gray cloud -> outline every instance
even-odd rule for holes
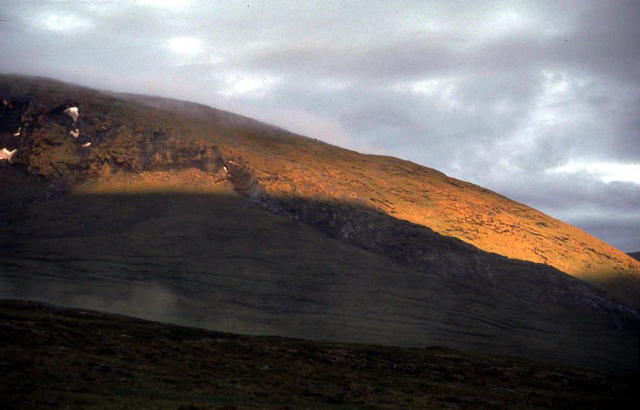
[[[598,1],[432,2],[415,1],[396,3],[377,1],[330,2],[248,2],[84,1],[7,1],[0,11],[0,71],[44,75],[100,88],[160,95],[197,101],[259,118],[293,130],[356,150],[399,156],[441,170],[450,175],[488,187],[578,225],[626,251],[640,250],[640,235],[628,227],[638,227],[640,177],[629,183],[629,174],[640,161],[640,6],[637,1],[602,2]],[[593,162],[612,169],[598,171]]]
[[[622,249],[630,250],[637,248],[637,234],[640,228],[640,185],[629,183],[603,183],[583,174],[555,177],[551,180],[548,176],[540,175],[521,185],[512,193],[512,197],[524,203],[537,203],[540,208],[545,209],[552,215],[558,218],[571,223]]]

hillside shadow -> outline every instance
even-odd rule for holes
[[[402,221],[358,203],[310,201],[298,198],[249,200],[234,193],[143,192],[139,193],[66,194],[1,213],[7,229],[0,233],[1,297],[37,299],[240,333],[281,335],[311,339],[411,346],[443,345],[462,349],[529,356],[619,371],[630,371],[637,357],[637,330],[623,308],[598,290],[548,266],[510,259],[481,251],[457,239],[442,236],[425,227]]]

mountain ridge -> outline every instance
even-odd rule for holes
[[[456,237],[483,250],[513,258],[548,264],[589,282],[599,285],[603,276],[609,276],[607,287],[616,295],[635,305],[640,304],[640,263],[630,259],[621,251],[575,227],[488,189],[452,178],[439,171],[408,161],[381,155],[367,155],[348,150],[341,149],[350,154],[350,158],[340,165],[344,168],[348,167],[345,162],[357,162],[357,157],[382,160],[419,174],[426,179],[439,179],[443,181],[430,187],[432,201],[454,203],[455,207],[438,205],[425,214],[424,203],[419,203],[417,207],[406,202],[415,202],[415,198],[410,198],[406,201],[394,201],[387,196],[370,197],[371,191],[364,193],[358,192],[354,199],[350,191],[343,194],[347,198],[362,201],[397,218],[428,227],[443,235]],[[256,182],[262,184],[265,191],[273,196],[285,195],[291,191],[272,181],[279,179],[278,172],[265,163],[261,169],[254,170]],[[296,192],[307,198],[316,199],[326,184],[321,175],[308,176],[310,169],[305,169],[305,175],[298,179],[292,178],[290,172],[282,179],[309,185],[309,180],[315,180],[313,189],[304,191],[296,184]],[[448,185],[466,191],[492,196],[490,204],[483,203],[482,198],[466,198],[459,200],[460,192],[442,187]],[[520,228],[524,235],[513,228],[521,221],[506,217],[505,213],[519,213],[525,215],[531,222]],[[461,228],[470,218],[475,226],[486,226],[486,229],[474,233],[472,229]],[[536,241],[539,236],[554,244],[550,245],[542,241]],[[387,192],[394,191],[392,184],[386,184]],[[424,192],[424,185],[414,191]],[[398,203],[406,209],[397,211]],[[559,251],[554,248],[558,245],[565,248]],[[522,241],[527,246],[519,246]],[[581,257],[571,257],[572,253]],[[461,214],[460,208],[466,208]]]
[[[174,111],[178,107],[189,106],[190,119],[222,121],[225,128],[244,126],[261,137],[232,135],[213,144],[193,135],[183,135],[169,127],[145,131],[148,125],[143,118],[130,129],[127,123],[120,124],[117,117],[99,125],[100,115],[94,120],[81,109],[79,120],[71,119],[62,111],[73,102],[53,107],[46,120],[42,122],[42,114],[35,114],[39,108],[20,106],[23,135],[31,129],[33,142],[29,145],[28,138],[19,137],[21,144],[14,162],[23,161],[32,174],[62,178],[105,178],[120,169],[135,172],[151,169],[195,166],[209,172],[223,172],[238,192],[271,211],[307,221],[317,220],[321,213],[295,208],[297,202],[335,204],[335,200],[374,211],[430,229],[441,235],[451,236],[477,247],[476,242],[455,235],[462,224],[455,220],[444,234],[437,225],[424,223],[424,213],[433,220],[451,204],[429,210],[429,203],[441,201],[442,193],[453,198],[450,202],[456,207],[469,205],[455,197],[455,190],[472,190],[472,194],[488,195],[521,210],[550,219],[541,213],[484,188],[448,177],[444,173],[407,161],[385,156],[368,156],[298,136],[250,119],[197,104],[126,94],[128,100],[140,104],[150,101],[152,108],[161,110],[158,115]],[[370,212],[340,213],[327,216],[335,220],[321,225],[326,227],[340,218],[340,226],[330,229],[333,235],[346,239],[356,227],[360,229],[359,239],[350,241],[370,249],[372,235],[380,237],[376,224],[367,219]],[[420,255],[418,264],[405,256],[395,259],[410,264],[412,268],[450,270],[445,265],[466,265],[456,260],[430,251],[414,241],[404,246]],[[429,181],[415,189],[398,188],[396,184],[385,181],[385,176],[395,174]],[[409,211],[398,212],[396,202],[387,193],[396,194],[409,204]],[[485,213],[472,215],[487,220],[487,216],[496,213],[495,209],[485,209]],[[392,240],[389,233],[376,241],[383,246]],[[466,275],[486,280],[487,272],[478,276],[472,268]],[[635,294],[638,283],[625,283],[624,290],[632,289]],[[617,296],[626,296],[615,287],[607,286]],[[454,193],[444,191],[443,184],[454,187]],[[348,220],[365,215],[365,219],[358,223]],[[493,284],[507,288],[502,281],[488,280]],[[61,136],[78,130],[79,137]],[[472,230],[481,233],[477,228],[480,224],[474,220]],[[41,124],[28,123],[35,115]],[[346,168],[354,168],[356,174],[344,172]],[[310,158],[302,163],[300,157],[306,154]],[[131,107],[121,108],[123,117]],[[361,228],[366,226],[373,227],[364,233]],[[474,261],[466,267],[482,265]],[[633,298],[625,297],[626,303],[633,302]],[[163,124],[162,118],[157,118],[155,123]],[[327,155],[331,156],[331,164],[325,159]],[[84,88],[80,92],[93,92]],[[87,132],[93,124],[95,130]],[[187,132],[197,133],[188,127]],[[83,147],[88,142],[95,145]],[[55,82],[48,87],[56,88]],[[187,127],[198,124],[188,123]]]
[[[224,169],[237,191],[268,209],[282,212],[282,203],[299,200],[332,203],[336,200],[359,205],[430,229],[440,234],[457,238],[482,250],[513,258],[550,265],[609,291],[626,302],[637,307],[640,299],[640,262],[575,228],[487,189],[449,177],[439,171],[393,157],[364,155],[299,136],[248,118],[195,103],[130,94],[100,93],[113,99],[109,108],[116,114],[109,117],[107,109],[98,110],[101,102],[91,89],[43,79],[45,86],[27,77],[8,76],[2,91],[5,95],[18,94],[14,111],[19,111],[18,124],[6,124],[4,128],[20,128],[23,135],[31,128],[31,138],[17,137],[22,145],[4,143],[19,152],[12,162],[25,164],[29,172],[49,177],[68,178],[105,177],[120,169],[135,172],[150,169],[194,166],[214,173]],[[80,119],[71,121],[61,110],[72,104],[69,94],[65,98],[66,104],[50,103],[48,119],[42,122],[42,104],[52,97],[48,93],[62,93],[65,87],[71,87],[68,93],[76,92],[92,102],[81,110]],[[125,123],[120,123],[118,117],[132,115],[132,106],[123,106],[117,96],[136,103],[140,112]],[[348,236],[353,227],[347,220],[335,235]],[[140,107],[151,107],[160,111],[149,121]],[[207,141],[203,136],[213,122],[216,141]],[[303,212],[288,206],[288,216],[300,218]],[[7,79],[18,79],[26,83],[13,89]],[[183,118],[168,118],[187,111],[187,124]],[[81,136],[74,138],[59,136],[77,131]],[[97,109],[98,117],[86,114]],[[580,271],[586,265],[592,270]],[[34,99],[28,95],[43,95]],[[522,243],[529,247],[524,252]],[[570,264],[577,261],[578,268]]]
[[[481,249],[471,240],[437,232],[449,214],[449,228],[476,237],[494,238],[493,228],[513,220],[509,230],[525,236],[538,221],[562,232],[563,224],[483,188],[450,178],[438,171],[394,158],[359,154],[222,111],[172,100],[162,102],[167,108],[151,107],[113,95],[46,80],[5,77],[0,82],[3,121],[0,142],[18,151],[11,160],[0,163],[0,186],[6,194],[0,200],[4,232],[0,234],[0,259],[5,267],[1,297],[35,298],[137,314],[141,316],[237,332],[249,331],[322,340],[367,341],[397,345],[425,345],[441,343],[493,352],[509,352],[609,369],[632,371],[638,353],[633,272],[623,279],[625,293],[607,283],[586,283],[550,266],[514,259]],[[75,120],[65,111],[76,106],[80,116]],[[159,307],[156,314],[144,306],[144,302]]]
[[[335,195],[336,183],[345,178],[334,178],[326,182],[319,172],[309,175],[313,170],[306,166],[302,174],[293,179],[291,169],[283,170],[288,175],[283,176],[266,161],[257,166],[255,161],[251,161],[255,182],[261,185],[261,192],[272,197],[287,196],[292,190],[281,181],[293,186],[297,195],[313,200],[322,198],[327,186],[334,190],[332,195],[362,202],[397,218],[428,227],[441,234],[458,238],[483,250],[513,258],[548,264],[560,270],[597,285],[602,285],[602,278],[607,276],[605,287],[628,302],[637,306],[640,300],[640,264],[620,251],[579,229],[485,188],[449,177],[442,172],[408,161],[387,156],[362,154],[339,148],[349,156],[337,168],[346,169],[355,162],[366,162],[370,159],[378,159],[414,174],[420,174],[424,179],[443,181],[427,187],[433,202],[450,202],[425,211],[424,202],[417,198],[408,198],[404,201],[396,201],[378,191],[373,196],[370,187],[365,187],[365,192],[357,192],[357,188],[349,187]],[[479,198],[460,198],[460,190],[492,196],[489,205]],[[513,228],[522,222],[508,217],[507,213],[519,213],[531,220],[519,230]],[[393,183],[386,183],[382,190],[403,196]],[[470,218],[473,226],[469,230],[463,227]],[[425,193],[425,184],[412,191]],[[279,157],[278,165],[286,163],[285,158]],[[540,237],[547,239],[552,245],[536,239]],[[334,167],[332,177],[341,172]],[[365,171],[354,175],[362,178]],[[333,162],[338,155],[331,152]],[[476,226],[487,226],[483,231]],[[556,246],[565,247],[557,252]],[[310,159],[306,165],[315,163]],[[528,246],[519,246],[524,241]],[[300,189],[312,185],[311,189]],[[384,180],[384,175],[376,180]],[[447,185],[455,188],[447,190]],[[349,177],[354,179],[353,172]],[[397,210],[401,206],[405,209]]]

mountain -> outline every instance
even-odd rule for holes
[[[629,257],[630,256],[635,259],[638,260],[640,260],[640,252],[632,252],[634,253],[629,253]]]
[[[640,263],[582,231],[490,191],[418,165],[390,157],[365,155],[336,147],[243,117],[197,104],[159,98],[98,91],[41,78],[2,76],[0,83],[0,146],[15,154],[0,163],[1,215],[0,248],[0,297],[37,299],[240,333],[281,335],[317,340],[412,346],[442,345],[466,350],[523,355],[619,372],[632,372],[638,367],[637,328]]]
[[[610,376],[592,371],[505,356],[469,354],[440,347],[414,349],[365,345],[322,343],[283,338],[245,336],[181,327],[91,311],[20,301],[0,301],[0,338],[3,342],[0,346],[0,390],[5,408],[18,409],[36,408],[235,409],[313,408],[388,409],[459,408],[490,409],[534,408],[539,409],[630,409],[637,405],[637,389],[630,379]]]

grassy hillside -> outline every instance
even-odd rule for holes
[[[546,255],[562,252],[570,262],[596,253],[571,247],[582,240],[563,224],[481,188],[449,178],[436,171],[397,159],[357,154],[225,112],[179,101],[99,92],[43,79],[4,76],[0,82],[2,142],[19,151],[10,163],[0,162],[0,297],[43,300],[240,333],[283,335],[323,341],[346,341],[408,346],[444,345],[466,350],[521,355],[624,373],[636,372],[638,360],[637,311],[598,289],[547,265],[511,259],[476,248],[472,237],[490,234],[517,246],[545,235],[529,230],[530,225],[559,230],[556,239],[536,249]],[[636,261],[607,250],[601,260],[627,270],[614,274],[600,272],[592,281],[633,305],[637,288]],[[451,227],[464,230],[468,242],[438,233],[437,222],[455,208],[465,220],[450,219]],[[80,116],[75,122],[64,109],[78,106]],[[494,222],[506,218],[511,227],[496,231]],[[593,238],[585,237],[591,249],[600,249]]]
[[[45,300],[60,304],[92,308],[226,331],[256,334],[272,334],[330,341],[351,341],[409,346],[443,345],[468,350],[524,355],[622,372],[634,371],[637,361],[637,331],[628,317],[613,313],[595,313],[583,307],[545,299],[529,301],[475,282],[408,269],[385,257],[332,238],[299,221],[271,213],[244,200],[227,180],[195,169],[179,171],[160,171],[117,175],[77,186],[72,192],[33,201],[5,211],[8,223],[0,233],[0,259],[3,265],[1,297]],[[13,180],[26,176],[16,171]]]
[[[292,339],[243,336],[176,326],[90,311],[69,309],[28,302],[0,301],[0,373],[0,394],[4,407],[15,409],[73,408],[78,409],[275,409],[547,409],[626,409],[637,404],[637,388],[630,379],[609,376],[591,371],[502,356],[473,355],[442,348],[412,349],[351,344],[315,343]]]
[[[547,264],[588,282],[604,288],[626,301],[637,306],[640,302],[640,263],[617,249],[577,228],[481,187],[449,177],[438,171],[409,162],[389,157],[361,154],[290,134],[285,131],[256,124],[239,117],[234,122],[242,132],[232,137],[249,137],[225,153],[230,158],[238,158],[261,187],[263,196],[279,199],[299,198],[314,201],[338,200],[357,203],[397,218],[428,227],[440,234],[460,239],[482,250],[518,259]],[[151,97],[127,96],[133,100],[154,107],[182,113],[206,122],[213,115],[220,115],[218,111],[200,105]]]
[[[395,218],[427,227],[440,234],[457,238],[482,250],[509,257],[547,264],[609,291],[627,303],[637,306],[640,300],[640,262],[576,228],[480,187],[448,177],[438,171],[393,158],[360,154],[289,133],[240,116],[199,105],[173,100],[123,94],[103,93],[50,80],[2,75],[0,82],[0,96],[10,102],[10,108],[0,107],[5,122],[0,137],[10,148],[19,148],[13,163],[23,164],[31,173],[52,177],[70,179],[88,176],[105,176],[121,170],[133,171],[194,167],[207,171],[216,171],[225,166],[243,177],[233,180],[235,188],[263,201],[287,202],[291,199],[316,202],[344,202],[357,204]],[[68,106],[79,106],[80,119],[74,123],[61,111]],[[369,236],[377,234],[375,228],[367,232],[360,245],[366,244]],[[74,139],[68,135],[78,128],[81,137]],[[300,209],[288,209],[293,216],[303,213]],[[16,138],[11,135],[19,126],[22,134]]]

